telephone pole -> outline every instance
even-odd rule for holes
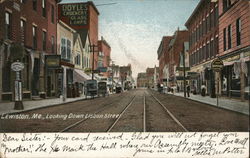
[[[93,44],[89,46],[91,47],[90,48],[92,51],[92,80],[94,80],[94,53],[97,52],[99,52],[97,51],[99,50],[95,51],[96,46],[98,49],[98,46]]]

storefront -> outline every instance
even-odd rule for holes
[[[233,55],[229,56],[223,58],[224,66],[224,67],[221,74],[221,86],[222,84],[221,91],[222,95],[229,97],[231,97],[249,99],[249,88],[250,82],[249,84],[250,76],[249,78],[250,70],[250,51],[246,51],[244,52],[240,52]]]

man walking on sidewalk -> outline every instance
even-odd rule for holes
[[[191,86],[187,85],[187,96],[190,97],[190,87]]]

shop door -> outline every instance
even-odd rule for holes
[[[38,58],[35,58],[34,61],[33,75],[32,82],[32,95],[34,96],[38,96],[39,94],[39,83],[40,67],[40,62]]]

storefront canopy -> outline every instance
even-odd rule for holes
[[[76,82],[83,82],[87,80],[90,80],[92,78],[90,76],[83,72],[85,71],[82,71],[84,70],[74,69],[73,74],[73,81]]]

